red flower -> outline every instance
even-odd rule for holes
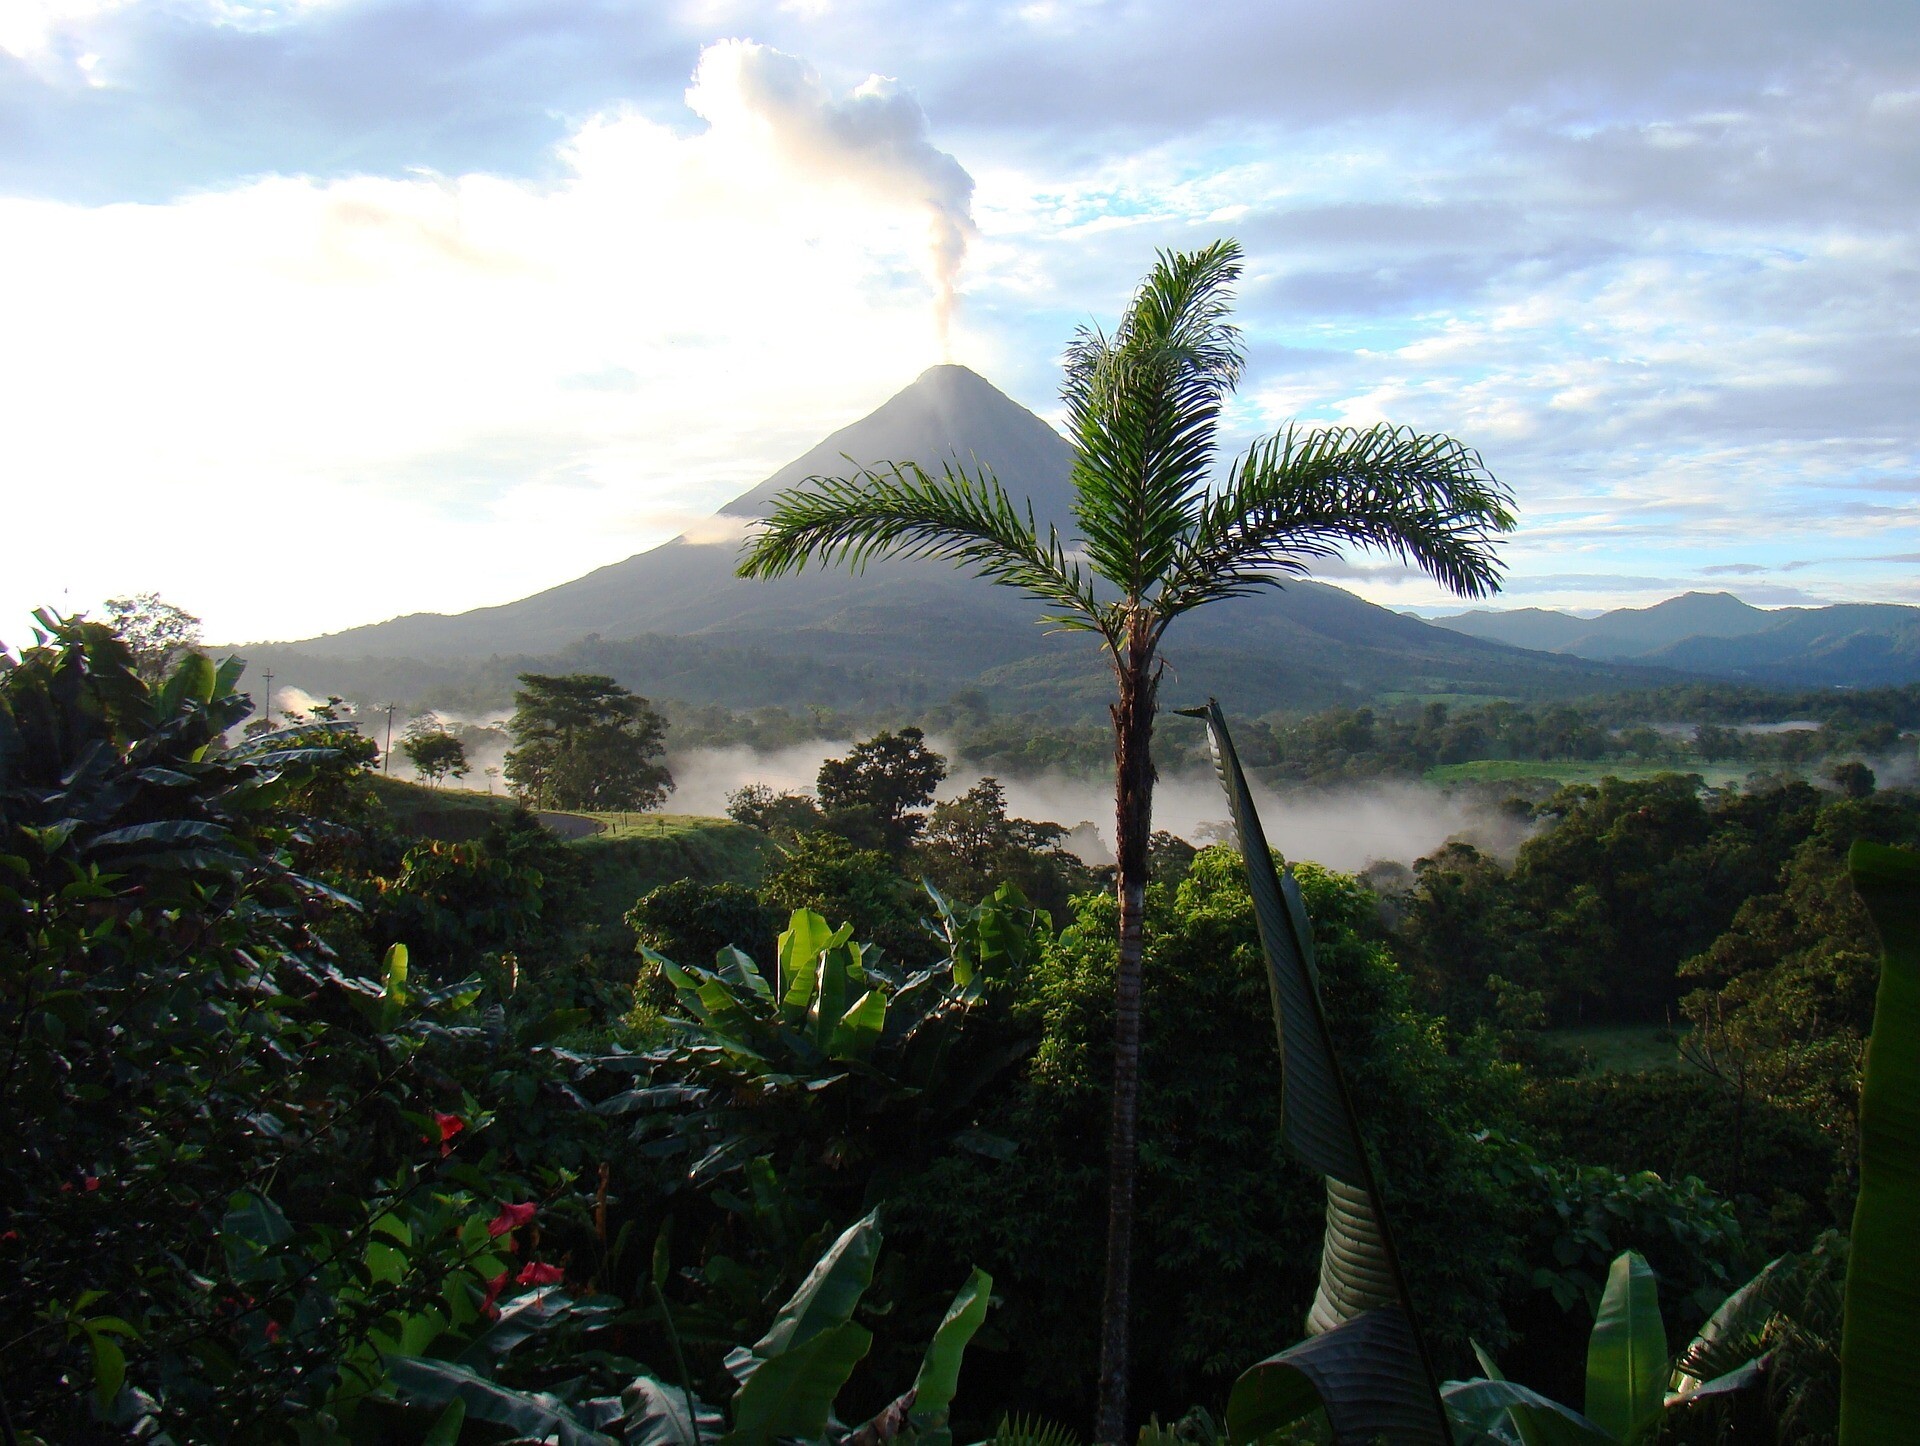
[[[481,1306],[481,1315],[491,1318],[498,1314],[495,1302],[508,1283],[510,1271],[504,1270],[487,1281],[487,1287]]]
[[[434,1112],[432,1116],[436,1129],[441,1154],[443,1158],[451,1153],[453,1147],[450,1142],[452,1137],[466,1128],[465,1122],[459,1116],[448,1113]],[[426,1137],[422,1137],[422,1143],[432,1143],[436,1142]]]
[[[503,1202],[500,1214],[488,1224],[489,1236],[497,1237],[532,1223],[537,1206],[532,1202],[509,1204]]]
[[[529,1262],[518,1275],[515,1282],[521,1285],[536,1286],[559,1284],[564,1280],[564,1272],[561,1267],[537,1262]]]
[[[269,1344],[276,1342],[281,1332],[280,1322],[269,1320],[265,1328],[265,1338]]]
[[[84,1189],[89,1192],[97,1191],[100,1182],[97,1176],[89,1175],[84,1178]]]

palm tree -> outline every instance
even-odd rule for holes
[[[1161,252],[1113,334],[1083,326],[1068,350],[1063,394],[1076,451],[1073,516],[1083,543],[1071,553],[1054,527],[1038,528],[1030,505],[1018,507],[988,470],[947,463],[937,478],[915,463],[882,464],[847,477],[814,477],[783,494],[742,553],[740,576],[773,577],[801,571],[811,559],[859,568],[872,559],[898,556],[944,558],[1039,600],[1052,627],[1098,633],[1115,676],[1116,847],[1119,918],[1106,1275],[1095,1439],[1112,1444],[1126,1440],[1131,1252],[1135,1189],[1143,908],[1155,773],[1150,751],[1162,667],[1158,647],[1173,619],[1204,604],[1253,592],[1354,545],[1395,555],[1464,597],[1486,596],[1499,588],[1496,538],[1513,527],[1508,495],[1472,451],[1451,438],[1384,426],[1309,430],[1295,426],[1254,444],[1211,489],[1220,407],[1238,383],[1245,358],[1239,332],[1228,321],[1242,254],[1236,242],[1221,241],[1191,253]]]

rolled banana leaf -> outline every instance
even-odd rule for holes
[[[1884,952],[1872,1029],[1866,1052],[1860,1108],[1860,1177],[1846,1281],[1841,1352],[1840,1446],[1871,1446],[1914,1441],[1920,1430],[1920,1373],[1915,1370],[1916,1346],[1920,1346],[1920,854],[1863,842],[1854,844],[1849,857],[1851,876],[1880,934]]]
[[[1229,1408],[1229,1431],[1235,1441],[1251,1439],[1234,1425],[1237,1418],[1255,1436],[1277,1428],[1321,1405],[1339,1445],[1370,1443],[1381,1435],[1394,1442],[1447,1443],[1452,1433],[1422,1338],[1320,1000],[1310,921],[1295,879],[1278,871],[1219,705],[1213,702],[1188,714],[1204,719],[1247,874],[1266,967],[1281,1056],[1283,1138],[1293,1155],[1326,1179],[1327,1209],[1319,1285],[1306,1322],[1310,1339],[1250,1369],[1236,1385]]]

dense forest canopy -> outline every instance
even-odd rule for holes
[[[849,1423],[899,1397],[973,1263],[992,1279],[992,1304],[968,1344],[952,1427],[978,1438],[1008,1412],[1086,1419],[1096,1350],[1102,1154],[1114,921],[1101,868],[1063,850],[1057,824],[1014,816],[993,780],[934,802],[928,784],[956,763],[904,728],[872,734],[828,763],[812,790],[747,793],[735,811],[749,823],[665,820],[567,844],[505,798],[381,779],[377,747],[329,704],[243,739],[248,706],[235,670],[187,655],[155,686],[108,628],[52,623],[0,676],[7,1136],[0,1254],[19,1284],[0,1315],[15,1425],[48,1439],[107,1439],[154,1422],[178,1440],[275,1440],[291,1411],[316,1439],[422,1441],[474,1380],[499,1414],[487,1420],[581,1423],[589,1401],[616,1401],[638,1376],[736,1411],[731,1349],[759,1338],[825,1251],[879,1252],[847,1320],[871,1339],[834,1409]],[[1393,1212],[1409,1279],[1442,1371],[1467,1376],[1483,1347],[1509,1376],[1578,1404],[1588,1331],[1613,1261],[1629,1249],[1647,1262],[1676,1339],[1698,1328],[1727,1292],[1783,1250],[1831,1291],[1859,1181],[1858,1082],[1880,947],[1845,872],[1858,839],[1920,845],[1920,798],[1874,778],[1847,787],[1803,773],[1709,787],[1684,772],[1535,788],[1517,804],[1534,831],[1510,858],[1456,845],[1361,878],[1299,865],[1327,1009]],[[1281,1146],[1268,998],[1241,860],[1156,837],[1148,899],[1148,1032],[1143,1079],[1141,1410],[1185,1421],[1183,1440],[1207,1441],[1196,1406],[1218,1419],[1238,1373],[1295,1337],[1315,1285],[1324,1200]],[[1831,1440],[1834,1320],[1808,1306],[1777,1327],[1801,1343],[1755,1399],[1711,1419],[1789,1421],[1789,1439]],[[1248,759],[1284,778],[1365,739],[1356,713],[1242,728]],[[1462,716],[1484,727],[1522,709],[1424,707],[1373,714],[1381,768],[1420,768]],[[1902,694],[1816,719],[1834,756],[1906,728]],[[967,736],[994,764],[1009,762],[1019,730],[981,716]],[[781,1022],[781,998],[806,974],[802,1028]],[[640,1406],[592,1407],[638,1431]],[[773,739],[767,715],[727,721]],[[1597,730],[1633,711],[1578,715]]]

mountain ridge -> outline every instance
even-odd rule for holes
[[[1897,686],[1920,681],[1920,608],[1897,604],[1838,604],[1761,609],[1723,591],[1686,593],[1647,607],[1616,609],[1590,619],[1539,608],[1510,610],[1480,609],[1430,619],[1436,625],[1485,640],[1606,662],[1627,662],[1778,686]]]
[[[515,602],[458,614],[415,614],[290,644],[257,644],[243,650],[250,659],[312,692],[356,693],[375,675],[392,687],[411,661],[420,677],[500,672],[492,660],[601,656],[620,662],[615,675],[644,693],[745,706],[795,701],[804,693],[790,668],[769,670],[749,658],[808,660],[869,704],[944,697],[960,687],[979,686],[1008,705],[1080,713],[1102,706],[1111,679],[1088,635],[1048,635],[1035,624],[1041,608],[1009,589],[990,586],[943,563],[920,559],[879,562],[857,573],[812,566],[796,576],[748,582],[733,575],[739,536],[780,490],[855,465],[914,461],[933,470],[950,457],[990,467],[1009,491],[1071,539],[1073,447],[1055,429],[965,367],[932,368],[865,418],[837,431],[722,507],[716,516],[740,527],[721,542],[681,537]],[[1201,698],[1212,692],[1261,711],[1401,694],[1554,695],[1599,691],[1630,681],[1673,681],[1673,674],[1503,646],[1395,613],[1321,582],[1291,582],[1181,618],[1166,638],[1172,685]],[[708,650],[708,673],[688,662],[690,645]],[[676,693],[663,692],[655,668],[667,667]]]

